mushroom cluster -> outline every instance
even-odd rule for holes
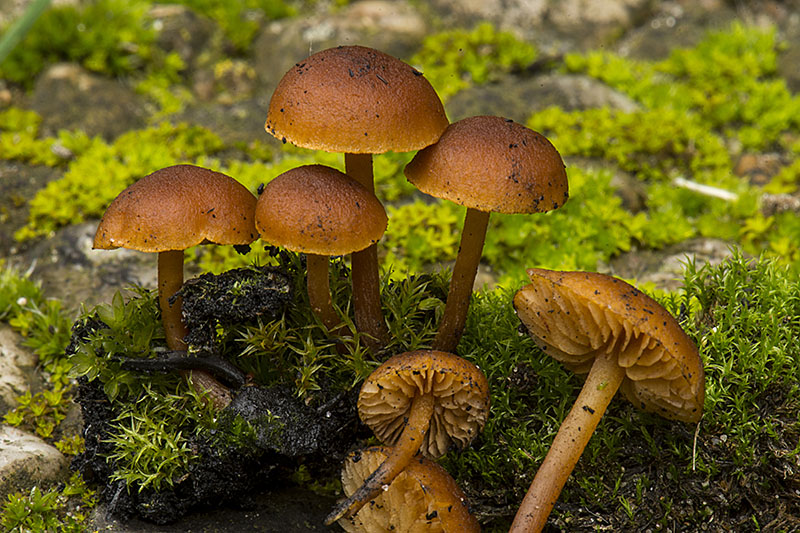
[[[331,300],[328,257],[350,255],[354,323],[375,358],[388,343],[388,329],[382,313],[377,244],[390,222],[373,189],[372,156],[389,151],[418,151],[403,173],[421,192],[466,206],[464,225],[444,311],[432,347],[391,356],[363,382],[358,401],[359,416],[385,446],[353,453],[345,463],[343,482],[346,496],[325,519],[328,525],[338,521],[347,531],[475,531],[479,529],[453,479],[430,460],[469,445],[485,427],[489,413],[489,385],[480,368],[456,354],[466,321],[470,299],[491,213],[522,214],[543,213],[561,207],[569,197],[566,168],[556,148],[542,135],[508,119],[494,116],[469,117],[449,125],[441,100],[421,72],[393,57],[363,46],[341,46],[312,54],[285,73],[271,98],[264,129],[277,138],[304,148],[344,153],[344,172],[321,165],[300,166],[273,178],[256,197],[231,177],[189,164],[160,169],[130,186],[110,205],[97,230],[94,248],[124,247],[158,253],[159,299],[168,348],[176,352],[187,349],[178,293],[183,281],[183,249],[202,243],[247,244],[257,239],[306,255],[309,307],[331,334],[344,335],[345,318]],[[695,346],[671,315],[653,300],[621,280],[590,272],[556,272],[530,268],[531,284],[517,291],[513,303],[520,320],[544,351],[578,374],[587,374],[586,383],[560,430],[516,516],[511,531],[540,531],[604,411],[618,389],[635,405],[671,419],[695,423],[701,415],[704,396],[703,369]],[[211,376],[195,371],[192,380],[222,409],[232,394]]]

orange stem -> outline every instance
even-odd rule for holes
[[[455,353],[464,329],[474,283],[484,244],[490,213],[481,211],[471,208],[467,208],[459,250],[453,270],[444,313],[432,349]]]
[[[563,487],[577,463],[604,413],[625,377],[625,369],[618,366],[616,356],[602,354],[597,356],[575,403],[561,425],[548,453],[538,471],[519,508],[509,533],[536,533],[543,529]]]
[[[314,313],[318,316],[329,331],[332,331],[342,321],[332,304],[329,281],[328,256],[306,253],[307,269],[307,286],[310,305]]]
[[[377,468],[351,496],[336,505],[325,521],[325,525],[330,525],[343,517],[350,517],[357,513],[365,504],[379,495],[406,467],[419,450],[429,427],[434,408],[434,398],[432,393],[428,392],[416,396],[412,402],[404,429],[385,461]]]
[[[171,305],[169,300],[183,285],[183,274],[184,254],[183,250],[162,251],[158,255],[158,287],[159,303],[162,315],[162,323],[165,331],[166,343],[171,350],[180,351],[185,351],[187,347],[183,340],[188,332],[182,318],[182,299],[178,298]]]

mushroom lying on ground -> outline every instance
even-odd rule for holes
[[[401,472],[418,452],[434,458],[442,456],[451,447],[464,448],[481,432],[488,417],[490,399],[487,378],[474,364],[454,354],[429,350],[418,350],[393,356],[374,371],[362,385],[358,402],[359,415],[382,442],[392,446],[387,458],[349,497],[338,504],[325,520],[328,525],[343,517],[351,516],[372,499]]]
[[[254,223],[256,197],[237,181],[227,175],[192,165],[177,165],[161,169],[139,180],[120,193],[106,210],[96,232],[93,245],[94,249],[115,249],[120,247],[146,252],[158,252],[158,285],[159,303],[168,347],[172,350],[187,350],[183,339],[187,331],[182,319],[180,298],[170,304],[170,298],[182,287],[184,250],[202,243],[243,245],[251,243],[257,235]],[[230,400],[228,391],[209,374],[202,370],[192,374],[192,382],[201,390],[207,390],[216,407],[224,407]]]
[[[432,347],[438,350],[455,351],[464,328],[471,294],[484,243],[490,213],[525,213],[546,212],[560,207],[568,199],[568,185],[564,164],[558,152],[544,136],[510,120],[492,116],[479,116],[464,119],[450,125],[442,135],[438,142],[418,152],[405,169],[406,178],[423,192],[467,207],[460,247],[453,270],[445,311]]]
[[[470,514],[466,498],[452,477],[439,465],[427,459],[420,457],[411,461],[403,471],[373,500],[352,517],[340,519],[338,523],[349,533],[380,533],[392,531],[414,533],[477,533],[481,529],[474,516]],[[345,494],[349,495],[356,491],[370,474],[391,454],[391,449],[386,447],[374,447],[352,453],[346,458],[341,478]]]
[[[256,210],[256,226],[263,240],[307,255],[307,283],[310,306],[328,329],[333,331],[342,321],[331,302],[328,272],[328,256],[341,255],[361,250],[379,240],[387,227],[387,217],[383,207],[374,194],[350,177],[332,168],[320,165],[308,165],[292,169],[276,177],[266,185],[258,200]]]
[[[418,150],[435,142],[448,124],[441,102],[429,82],[416,70],[404,62],[376,50],[361,46],[341,46],[316,53],[298,63],[282,77],[271,99],[264,129],[277,138],[306,148],[345,153],[345,172],[373,192],[372,154]],[[353,292],[355,319],[358,329],[375,339],[371,344],[375,348],[385,345],[388,340],[388,331],[381,311],[377,250],[374,245],[352,255]]]
[[[563,422],[518,511],[510,531],[516,533],[541,531],[561,491],[607,407],[618,389],[637,407],[657,413],[666,418],[687,422],[697,422],[701,417],[704,399],[704,370],[696,347],[669,312],[652,299],[629,284],[607,275],[589,272],[561,272],[529,268],[528,274],[532,282],[518,291],[514,298],[514,306],[519,318],[542,349],[574,372],[588,375],[576,402]]]

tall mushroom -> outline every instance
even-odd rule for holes
[[[563,422],[518,511],[510,531],[516,533],[541,531],[561,491],[607,407],[618,389],[637,407],[657,413],[666,418],[687,422],[697,422],[701,417],[704,398],[704,371],[696,346],[670,314],[658,303],[629,284],[607,275],[590,272],[561,272],[529,268],[528,273],[532,283],[519,290],[514,297],[514,306],[519,318],[542,349],[574,372],[588,375],[576,402]]]
[[[140,179],[120,193],[107,208],[97,229],[93,244],[94,249],[115,249],[120,247],[146,252],[158,252],[158,293],[167,346],[172,350],[187,350],[183,338],[188,332],[182,320],[180,298],[170,304],[170,299],[183,285],[184,250],[201,243],[232,244],[250,244],[257,236],[254,221],[256,199],[254,195],[234,179],[224,174],[193,165],[175,165],[158,170]],[[199,388],[209,391],[215,404],[219,407],[226,405],[229,400],[227,390],[205,371],[195,371],[192,380]]]
[[[338,523],[349,533],[373,533],[389,531],[410,532],[474,533],[480,532],[480,526],[469,510],[466,498],[452,477],[439,465],[425,458],[421,457],[410,462],[384,491],[352,517],[340,519]],[[344,493],[349,495],[356,491],[370,474],[391,454],[391,448],[378,446],[352,452],[346,459],[341,476]]]
[[[429,350],[417,350],[396,355],[387,360],[370,375],[361,387],[358,403],[359,415],[381,441],[392,446],[387,458],[349,497],[338,504],[325,520],[328,525],[343,517],[351,516],[372,499],[406,467],[417,452],[437,459],[452,447],[465,448],[481,431],[488,417],[490,399],[486,377],[474,364],[454,354]]]
[[[376,50],[361,46],[341,46],[319,52],[298,63],[282,77],[271,99],[264,129],[277,138],[305,148],[344,153],[346,173],[373,192],[372,154],[418,150],[435,142],[448,124],[440,99],[422,74],[404,62]],[[388,339],[388,331],[381,311],[377,250],[374,245],[352,255],[353,294],[356,326],[375,340],[373,347],[384,346]]]
[[[350,177],[333,168],[320,165],[308,165],[292,169],[278,176],[268,183],[259,197],[256,208],[256,227],[262,239],[272,244],[306,254],[307,262],[307,283],[310,305],[328,329],[333,330],[341,321],[331,302],[328,272],[328,256],[341,255],[361,250],[379,240],[387,227],[387,217],[383,207],[374,194]]]
[[[560,207],[568,199],[568,185],[564,164],[558,152],[544,136],[508,119],[492,116],[479,116],[464,119],[450,125],[436,143],[418,152],[405,169],[406,178],[423,192],[467,207],[459,250],[453,270],[445,311],[432,347],[444,351],[455,351],[462,334],[469,306],[469,300],[483,248],[490,213],[525,213],[546,212]]]

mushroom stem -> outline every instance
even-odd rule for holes
[[[549,451],[539,469],[520,506],[508,533],[532,533],[541,531],[560,493],[608,406],[625,377],[625,369],[617,365],[616,355],[602,354],[597,356],[575,403],[561,425]]]
[[[165,332],[167,346],[174,351],[187,351],[187,346],[182,339],[187,335],[188,330],[182,319],[182,300],[179,296],[172,304],[169,300],[181,287],[183,283],[183,273],[184,253],[182,249],[158,252],[158,285],[159,303],[162,315],[162,322]],[[213,405],[218,409],[226,407],[231,401],[230,391],[209,373],[202,370],[180,370],[180,374],[189,381],[194,390],[206,392]]]
[[[183,340],[188,331],[182,319],[182,298],[178,298],[171,304],[169,300],[183,285],[183,275],[184,253],[182,249],[158,252],[158,285],[159,303],[162,315],[162,323],[165,331],[166,343],[171,350],[180,351],[185,351],[187,347]]]
[[[367,342],[371,349],[376,350],[381,348],[388,343],[388,329],[382,313],[380,295],[380,283],[376,243],[361,251],[351,254],[353,289],[353,304],[357,329],[370,337]],[[346,153],[344,156],[346,173],[374,193],[372,158],[372,154],[358,154]]]
[[[434,410],[434,395],[430,392],[414,396],[402,433],[386,459],[379,466],[350,497],[337,504],[325,520],[325,525],[330,525],[343,517],[350,517],[357,513],[363,506],[378,495],[403,471],[420,448],[430,425],[430,421]]]
[[[329,272],[328,270],[329,260],[328,256],[316,254],[306,253],[307,271],[307,284],[309,300],[310,305],[314,313],[318,316],[329,331],[333,331],[336,326],[341,322],[340,318],[332,304],[329,281]]]
[[[455,352],[464,329],[470,301],[470,297],[483,249],[490,213],[467,207],[459,250],[453,270],[444,314],[432,347],[435,350],[450,352]]]

